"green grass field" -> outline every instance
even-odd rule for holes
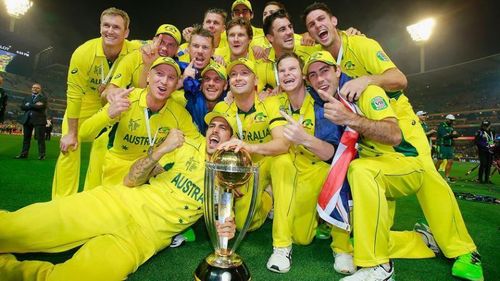
[[[33,141],[30,158],[26,160],[13,159],[20,151],[23,137],[0,135],[0,208],[13,211],[31,203],[50,200],[53,171],[58,153],[58,138],[53,139],[47,143],[47,158],[44,162],[37,160],[37,145]],[[294,246],[292,270],[287,274],[278,274],[268,271],[265,266],[268,258],[272,251],[271,230],[271,222],[269,221],[259,230],[248,234],[238,252],[245,260],[255,280],[339,280],[342,276],[333,271],[333,259],[328,240],[316,240],[310,246]],[[197,236],[197,241],[175,249],[167,249],[159,253],[130,276],[128,280],[193,280],[192,275],[199,262],[211,251],[203,223],[199,222],[194,226]],[[469,230],[477,245],[482,256],[485,280],[495,280],[500,274],[500,205],[459,200],[459,204]],[[450,274],[452,262],[441,256],[437,258],[421,260],[395,260],[397,280],[454,280]],[[495,185],[479,185],[472,181],[477,174],[465,176],[465,172],[474,165],[467,163],[454,164],[452,175],[459,179],[452,186],[453,190],[500,197],[500,177],[497,173],[492,179]],[[417,220],[423,217],[414,195],[398,200],[395,230],[410,230]],[[72,256],[74,251],[56,254],[30,254],[16,255],[20,260],[37,259],[60,263]],[[86,155],[89,150],[89,146],[84,144],[83,150]],[[87,161],[82,162],[82,172],[87,168]]]

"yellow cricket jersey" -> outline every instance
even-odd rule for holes
[[[352,78],[356,78],[361,76],[375,74],[381,74],[390,69],[397,67],[385,53],[379,43],[372,39],[361,36],[347,36],[342,30],[341,35],[344,53],[341,63],[342,71]],[[390,99],[390,103],[398,119],[398,122],[403,133],[406,141],[416,148],[419,154],[430,154],[430,150],[425,133],[421,132],[419,125],[419,120],[414,111],[408,99],[401,90],[394,92],[386,92]]]
[[[276,62],[278,58],[276,56],[274,49],[271,49],[268,58],[265,60],[260,60],[256,67],[256,71],[258,79],[258,92],[262,91],[266,86],[266,85],[273,88],[277,87],[278,75],[277,66]],[[305,62],[309,57],[313,53],[321,50],[321,45],[307,46],[303,46],[297,43],[295,44],[294,53],[296,54]]]
[[[131,92],[129,97],[131,104],[129,109],[121,114],[117,119],[111,119],[108,115],[109,104],[104,107],[96,114],[84,122],[80,129],[80,138],[85,139],[94,138],[105,128],[112,125],[113,126],[110,132],[108,145],[109,153],[119,158],[126,160],[134,160],[144,156],[150,146],[146,121],[146,117],[148,120],[152,139],[156,137],[154,141],[154,147],[156,147],[164,141],[169,133],[170,129],[175,128],[183,131],[186,136],[195,139],[201,137],[189,114],[186,109],[170,98],[159,112],[153,113],[148,110],[146,101],[147,89],[136,89]]]
[[[107,60],[102,47],[102,38],[96,38],[88,41],[83,44],[76,49],[71,58],[68,75],[67,86],[67,103],[66,116],[69,118],[83,118],[91,116],[99,110],[102,106],[100,97],[99,88],[102,84],[106,84],[106,80],[110,80],[117,65],[124,56],[141,46],[142,41],[131,41],[125,40],[121,51],[118,58],[111,65]]]
[[[342,72],[346,73],[349,77],[355,78],[366,75],[381,74],[387,70],[392,68],[396,68],[395,64],[390,59],[385,53],[379,43],[372,39],[362,36],[355,35],[353,36],[349,36],[342,30],[340,34],[342,42],[343,54],[341,61],[341,66]]]
[[[120,196],[136,220],[154,226],[156,236],[167,236],[172,237],[194,223],[203,215],[206,148],[205,137],[194,139],[186,138],[184,144],[179,148],[163,156],[158,162],[166,171],[149,179],[149,184],[144,184],[131,190],[122,186],[112,187],[120,192]],[[144,210],[156,210],[153,212],[144,212]],[[165,225],[165,229],[160,228]]]
[[[220,102],[215,106],[214,111],[224,113],[225,113],[233,120],[229,120],[234,124],[238,124],[238,118],[241,122],[241,134],[237,132],[239,138],[248,143],[253,144],[265,143],[272,140],[271,130],[276,127],[286,124],[286,120],[279,114],[280,104],[278,97],[267,97],[264,101],[260,101],[256,95],[255,97],[254,106],[247,112],[240,110],[234,101],[230,106],[225,102]],[[265,156],[258,154],[253,154],[252,158],[256,163]]]
[[[291,116],[297,121],[301,120],[301,123],[305,131],[310,135],[315,136],[315,123],[316,125],[314,106],[314,100],[310,94],[306,92],[306,95],[303,102],[301,108],[297,110],[293,110],[287,95],[284,93],[277,96],[280,100],[281,106],[280,104],[281,109]],[[293,153],[297,156],[308,159],[308,161],[317,162],[322,161],[317,155],[312,152],[302,145],[293,145],[292,143],[290,150]]]
[[[383,89],[377,86],[369,85],[362,94],[360,98],[356,103],[363,114],[366,118],[377,121],[387,118],[397,118],[394,111],[390,105],[389,100]],[[372,157],[389,154],[400,153],[406,156],[414,156],[418,155],[415,148],[412,145],[405,141],[405,136],[403,131],[403,139],[401,144],[395,147],[377,142],[360,136],[359,145],[359,153],[361,157]]]
[[[170,97],[172,99],[183,107],[185,107],[187,103],[187,99],[185,97],[185,93],[183,89],[181,89],[173,92]]]
[[[138,87],[139,83],[140,76],[144,67],[141,50],[135,50],[124,57],[117,66],[112,79],[110,83],[120,88]]]

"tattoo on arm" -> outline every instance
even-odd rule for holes
[[[158,165],[158,161],[153,159],[149,154],[148,156],[140,159],[135,162],[130,169],[129,173],[127,175],[124,180],[124,184],[129,187],[134,187],[145,183],[151,177],[160,173],[160,170],[163,171],[162,167]]]

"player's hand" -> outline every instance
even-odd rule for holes
[[[234,138],[230,140],[223,143],[219,144],[218,149],[223,149],[227,151],[231,150],[235,152],[239,152],[242,149],[248,150],[246,151],[252,154],[251,145],[239,139]]]
[[[340,90],[340,95],[345,99],[350,102],[354,102],[358,100],[360,97],[363,91],[368,87],[370,80],[367,76],[363,76],[346,82]]]
[[[125,89],[119,88],[115,88],[117,89],[111,89],[114,93],[114,90],[119,90],[114,94],[115,98],[114,96],[112,103],[111,101],[108,110],[108,116],[112,119],[116,118],[118,116],[122,113],[129,109],[130,105],[130,101],[128,97],[130,93],[134,88]]]
[[[341,125],[347,125],[358,115],[350,110],[343,104],[340,101],[333,97],[328,97],[328,102],[324,104],[324,117],[329,120],[336,124]]]
[[[280,114],[288,121],[288,124],[284,126],[283,135],[284,133],[285,138],[289,140],[291,142],[297,145],[305,145],[308,141],[310,137],[310,136],[304,129],[302,125],[302,116],[299,121],[294,120],[292,117],[285,112],[280,110]]]
[[[159,56],[159,52],[158,52],[160,44],[161,43],[163,38],[163,34],[160,34],[160,35],[154,38],[152,43],[148,44],[145,45],[141,47],[141,51],[143,62],[145,67],[149,68],[152,64]]]
[[[195,79],[196,73],[196,69],[194,67],[194,63],[195,59],[193,58],[189,64],[185,69],[183,75],[183,79],[187,79],[185,78],[190,77],[194,79]]]
[[[162,155],[163,155],[170,152],[183,145],[184,141],[185,141],[184,134],[181,130],[173,128],[169,132],[168,136],[167,137],[160,145],[156,150]]]
[[[230,239],[234,238],[236,231],[236,225],[233,217],[229,217],[227,218],[226,218],[224,223],[219,223],[221,222],[216,221],[216,225],[217,231],[219,237],[226,237]]]
[[[184,29],[183,28],[182,35],[183,37],[186,42],[189,42],[191,37],[191,34],[193,30],[193,27],[188,27]]]
[[[233,189],[233,194],[236,199],[238,199],[242,197],[243,197],[244,193],[241,191],[241,187]]]
[[[308,32],[306,32],[302,34],[301,45],[304,46],[313,46],[315,43],[315,41]]]
[[[265,89],[259,93],[258,92],[258,97],[260,101],[264,101],[268,96],[270,96],[273,89],[269,88],[267,89]]]
[[[122,95],[125,89],[121,88],[114,88],[110,87],[104,92],[108,103],[112,103],[119,98],[120,98],[120,95]],[[128,93],[129,93],[134,89],[136,88],[132,87],[130,87]],[[128,95],[127,96],[128,98]]]
[[[361,31],[360,31],[353,27],[349,27],[345,32],[348,36],[357,35],[365,36],[364,35]]]
[[[428,133],[430,134],[433,134],[437,132],[435,129],[431,129],[431,131],[430,129]]]
[[[217,55],[213,55],[212,58],[214,61],[223,66],[226,66],[225,60],[224,60],[223,56]]]
[[[44,103],[39,101],[35,103],[35,105],[40,106],[44,105],[42,104]]]
[[[69,151],[71,150],[72,151],[76,150],[78,146],[78,137],[75,135],[77,134],[65,134],[60,140],[60,149],[63,154],[65,154]]]
[[[263,47],[257,46],[253,46],[252,48],[254,55],[254,57],[256,60],[261,59],[267,60],[268,59],[269,53],[271,48],[265,49]]]

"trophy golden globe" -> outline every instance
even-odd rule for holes
[[[258,178],[258,167],[252,165],[251,157],[248,152],[242,149],[236,153],[232,151],[219,150],[213,154],[210,161],[206,163],[205,176],[205,202],[204,214],[205,222],[211,242],[215,251],[207,256],[199,265],[194,274],[195,280],[206,281],[230,281],[251,280],[250,272],[240,256],[235,253],[236,248],[238,247],[247,231],[255,212]],[[246,186],[246,190],[252,190],[250,205],[243,228],[239,232],[235,239],[230,240],[226,237],[219,237],[217,231],[216,222],[224,223],[226,219],[231,217],[234,200],[234,189]],[[254,188],[248,188],[251,181]],[[249,180],[253,177],[253,181]]]

